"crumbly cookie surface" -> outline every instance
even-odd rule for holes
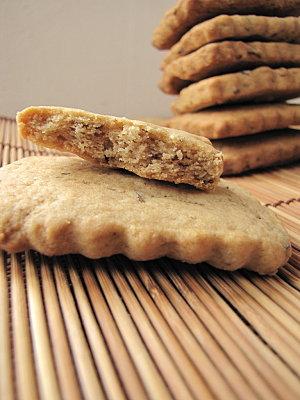
[[[232,103],[242,103],[250,101],[257,103],[268,102],[282,100],[296,97],[300,95],[300,68],[283,68],[273,69],[269,67],[260,67],[253,70],[239,72],[208,78],[193,84],[181,90],[180,94],[174,102],[172,108],[175,113],[180,114],[196,111],[221,104]]]
[[[222,180],[215,192],[203,192],[188,186],[178,186],[168,183],[146,180],[121,170],[100,169],[77,157],[29,157],[6,166],[0,169],[0,248],[12,252],[34,249],[49,256],[70,253],[80,253],[91,258],[98,258],[120,253],[136,260],[147,260],[165,256],[193,263],[206,261],[215,266],[223,269],[232,270],[243,267],[262,273],[273,273],[286,262],[290,254],[290,244],[286,233],[272,212],[260,205],[258,201],[237,186]]]
[[[246,39],[255,37],[257,40],[266,41],[294,43],[300,43],[300,17],[287,17],[283,18],[277,17],[271,17],[252,15],[220,15],[198,24],[189,30],[169,51],[163,61],[161,67],[163,69],[174,60],[193,52],[210,43],[222,41],[228,39]]]
[[[249,136],[223,139],[214,141],[214,146],[223,152],[224,160],[224,170],[223,175],[231,175],[254,169],[267,167],[275,165],[281,165],[300,160],[300,130],[290,129],[278,130],[270,132],[261,133]]]
[[[238,136],[250,135],[262,132],[285,128],[294,125],[300,125],[300,105],[295,105],[283,103],[270,103],[272,104],[247,105],[220,107],[207,110],[203,110],[196,113],[178,115],[167,119],[161,120],[161,123],[166,126],[187,131],[188,132],[206,137],[210,139],[215,139]]]
[[[190,54],[179,58],[170,63],[165,69],[159,86],[165,93],[172,94],[178,93],[183,87],[188,85],[192,81],[197,81],[214,76],[222,74],[256,68],[261,66],[278,67],[300,67],[300,45],[296,44],[269,42],[253,42],[231,41],[223,41],[209,44]]]
[[[79,110],[55,107],[30,107],[17,114],[17,119],[19,132],[23,137],[43,146],[75,154],[95,164],[106,167],[123,168],[145,178],[149,178],[193,185],[199,189],[210,190],[215,189],[223,168],[222,154],[213,148],[208,139],[173,129],[165,128],[148,123],[109,116],[95,114]]]
[[[299,15],[300,9],[300,0],[249,0],[245,1],[237,0],[225,0],[221,1],[209,0],[179,0],[176,5],[166,12],[153,34],[152,42],[154,46],[160,49],[167,49],[174,45],[189,28],[200,22],[221,14],[252,14],[278,16]]]

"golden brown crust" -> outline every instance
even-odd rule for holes
[[[205,193],[189,187],[181,187],[156,181],[146,180],[121,171],[95,167],[84,161],[73,157],[29,157],[21,160],[0,169],[0,248],[12,252],[34,249],[49,256],[71,253],[80,253],[91,258],[99,258],[121,253],[134,260],[148,260],[164,256],[193,263],[206,261],[215,266],[223,269],[232,270],[243,267],[257,271],[262,274],[276,272],[279,267],[285,264],[291,252],[288,236],[272,212],[247,193],[235,185],[222,180],[215,192]]]
[[[271,42],[252,42],[228,41],[215,43],[209,44],[190,54],[179,58],[170,63],[163,72],[163,77],[160,84],[160,88],[165,92],[171,94],[175,94],[179,92],[192,81],[198,81],[209,77],[227,73],[251,69],[261,66],[278,67],[300,67],[300,45],[295,44]]]
[[[193,84],[183,89],[178,97],[173,103],[173,111],[178,114],[193,112],[210,107],[222,104],[231,103],[244,103],[250,101],[257,103],[288,99],[296,97],[300,95],[300,68],[284,68],[274,69],[267,67],[260,67],[250,71],[246,71],[228,74],[209,78]]]
[[[300,160],[300,130],[287,130],[268,132],[250,136],[217,140],[213,142],[214,146],[223,152],[224,160],[224,170],[223,175],[231,175],[238,174],[242,172],[254,169],[267,167],[275,165],[280,165],[295,161]]]
[[[149,178],[174,182],[191,184],[200,189],[211,190],[215,188],[222,172],[222,154],[214,149],[208,139],[173,129],[164,128],[148,123],[126,119],[89,113],[81,110],[53,107],[30,107],[17,114],[18,130],[23,137],[43,146],[75,154],[101,166],[116,168],[123,168],[145,178]]]
[[[277,16],[299,15],[300,7],[300,0],[249,0],[245,1],[239,0],[225,0],[221,1],[209,0],[179,0],[176,5],[166,12],[157,28],[155,30],[153,34],[152,42],[154,46],[160,49],[167,49],[174,45],[186,31],[197,23],[208,19],[214,16],[222,14],[253,14]]]
[[[252,15],[220,15],[216,17],[196,25],[183,36],[178,43],[173,46],[167,54],[161,65],[163,70],[169,63],[178,58],[186,55],[210,43],[217,42],[228,39],[256,38],[262,41],[284,42],[295,43],[300,43],[300,17],[287,17],[283,18]]]
[[[292,125],[300,125],[300,105],[294,105],[283,103],[274,103],[272,104],[247,105],[218,107],[207,110],[203,110],[196,113],[183,114],[167,119],[161,121],[162,125],[182,130],[199,135],[204,136],[210,139],[214,139],[238,136],[249,135],[272,130],[286,128]]]

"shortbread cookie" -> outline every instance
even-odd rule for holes
[[[287,99],[296,97],[300,95],[300,68],[284,68],[274,69],[267,67],[260,67],[251,71],[245,71],[228,74],[209,78],[193,84],[183,89],[178,97],[173,104],[173,112],[180,114],[191,112],[226,103],[244,103],[250,101],[258,103],[263,102],[268,102]]]
[[[94,114],[80,110],[52,107],[30,107],[17,114],[17,119],[19,132],[23,137],[43,146],[75,154],[101,166],[116,168],[123,168],[143,177],[174,182],[191,184],[200,189],[209,190],[214,189],[222,172],[222,155],[212,147],[208,139],[189,134],[185,132],[161,127],[147,123],[109,116]]]
[[[254,169],[285,164],[294,161],[300,160],[300,130],[288,129],[263,133],[250,136],[217,140],[213,142],[214,146],[223,152],[224,162],[224,175],[238,174],[242,172]]]
[[[162,63],[162,70],[168,64],[179,57],[186,55],[210,43],[217,42],[228,39],[251,39],[255,37],[258,40],[263,41],[300,43],[300,18],[294,17],[285,17],[285,18],[250,15],[219,15],[219,16],[203,22],[195,26],[182,37],[179,42],[172,47],[165,58]]]
[[[208,110],[203,110],[196,113],[192,113],[180,115],[167,119],[161,120],[161,124],[169,127],[184,130],[191,133],[200,135],[212,139],[249,135],[272,130],[286,128],[292,125],[300,125],[300,105],[291,105],[284,103],[273,103],[271,104],[247,105],[220,107],[213,108]]]
[[[0,169],[0,248],[10,252],[17,252],[29,249],[34,249],[49,256],[71,253],[80,253],[91,258],[105,257],[121,253],[135,260],[148,260],[166,256],[191,263],[206,261],[212,265],[223,269],[232,270],[243,267],[263,273],[273,273],[286,262],[290,254],[290,246],[287,234],[271,211],[259,204],[257,200],[235,185],[222,181],[214,192],[202,192],[190,187],[181,187],[156,181],[146,180],[119,170],[102,169],[77,158],[71,157],[31,157],[19,161]]]
[[[170,73],[169,73],[168,69],[168,65],[166,69],[165,69],[160,81],[159,82],[158,86],[161,90],[162,91],[167,94],[172,95],[178,94],[181,90],[188,86],[194,82],[187,80],[183,80],[177,77]]]
[[[176,5],[166,12],[157,28],[155,29],[152,42],[154,46],[160,49],[167,49],[174,45],[187,30],[195,24],[213,17],[220,14],[252,14],[278,16],[299,15],[300,7],[300,0],[246,0],[225,0],[221,1],[211,0],[179,0]]]
[[[272,67],[300,67],[300,45],[296,44],[269,42],[270,43],[259,42],[225,41],[216,43],[209,44],[190,54],[179,58],[170,63],[164,70],[161,82],[160,87],[164,92],[172,94],[178,93],[183,87],[188,85],[192,81],[198,81],[209,77],[231,72],[240,71],[266,65]]]

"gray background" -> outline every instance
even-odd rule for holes
[[[96,112],[122,116],[136,117],[141,116],[164,116],[170,114],[169,106],[173,97],[162,94],[156,86],[160,76],[159,65],[164,53],[155,49],[151,45],[151,33],[165,11],[174,4],[176,0],[86,0],[47,0],[0,0],[0,115],[14,116],[17,111],[29,105],[57,105],[81,108]]]

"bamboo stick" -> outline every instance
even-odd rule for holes
[[[62,313],[59,302],[58,295],[55,285],[52,269],[48,259],[41,257],[41,266],[40,268],[43,296],[50,338],[53,351],[54,359],[62,397],[65,400],[71,399],[78,400],[82,399],[80,386],[78,381],[74,364],[63,319]]]
[[[0,251],[0,350],[0,398],[2,399],[13,400],[14,396],[13,378],[12,357],[12,347],[10,331],[10,318],[9,299],[8,276],[4,258],[4,253]]]
[[[138,267],[137,272],[147,290],[160,310],[181,343],[187,353],[206,381],[211,391],[216,398],[221,398],[224,396],[233,399],[238,397],[235,392],[224,378],[219,369],[215,367],[210,358],[199,343],[182,318],[182,315],[178,314],[174,306],[165,295],[160,286],[148,272]]]
[[[33,261],[31,253],[26,253],[25,258],[26,262],[26,266],[25,270],[26,274],[26,280],[28,296],[28,302],[30,325],[32,337],[35,362],[36,366],[37,378],[40,391],[40,398],[46,400],[50,398],[54,400],[59,400],[61,397],[57,377],[55,371],[53,358],[47,326],[45,313],[40,285],[39,279],[37,275],[37,268]]]
[[[118,270],[114,268],[111,273],[113,279],[117,287],[118,288],[127,308],[130,313],[135,324],[148,350],[161,374],[169,388],[172,394],[172,398],[180,400],[181,399],[191,399],[193,398],[181,375],[165,347],[161,341],[158,334],[154,329],[141,306],[123,276]]]
[[[100,268],[98,267],[95,272],[99,283],[103,291],[105,297],[109,305],[112,314],[117,324],[127,348],[139,371],[144,384],[150,398],[153,399],[171,399],[171,395],[165,383],[159,373],[149,354],[144,346],[142,341],[133,323],[115,289],[112,282],[104,268]]]
[[[104,399],[105,397],[94,363],[90,349],[86,340],[85,334],[76,308],[76,304],[73,297],[68,283],[67,278],[60,261],[55,260],[54,265],[54,274],[60,303],[68,336],[69,342],[81,387],[84,396],[87,400]]]
[[[24,400],[34,400],[39,398],[38,391],[31,338],[31,334],[29,322],[24,278],[19,258],[14,253],[11,257],[11,284],[12,306],[12,319],[13,337],[14,359],[14,366],[16,382],[16,389],[18,398]]]
[[[124,260],[123,261],[123,272],[126,276],[131,286],[156,330],[159,334],[166,347],[167,347],[177,366],[180,370],[188,386],[196,399],[213,399],[212,395],[207,386],[203,377],[199,373],[169,325],[163,317],[160,310],[153,301],[137,276],[127,262],[124,266]]]
[[[236,307],[245,317],[253,327],[263,338],[280,356],[288,364],[295,374],[299,373],[297,365],[299,365],[299,356],[295,354],[293,346],[298,342],[290,335],[287,335],[285,331],[280,326],[277,321],[261,308],[259,304],[252,301],[249,297],[246,292],[241,290],[236,283],[226,277],[210,273],[206,275],[207,279]]]
[[[195,296],[192,296],[190,292],[186,291],[180,281],[177,279],[170,269],[167,274],[173,282],[176,282],[176,288],[184,296],[190,296],[189,301],[185,302],[182,297],[177,295],[177,293],[165,275],[155,270],[153,273],[156,279],[170,301],[172,303],[202,347],[214,364],[216,368],[218,368],[225,379],[235,392],[238,398],[243,398],[248,399],[256,397],[255,393],[240,373],[240,369],[237,369],[235,365],[230,360],[228,356],[229,354],[235,358],[235,356],[232,352],[232,348],[229,344],[228,337],[222,336],[220,339],[222,343],[218,343],[217,338],[221,334],[216,323],[213,328],[218,330],[214,333],[204,325],[204,317],[200,310],[195,304],[197,300]],[[245,359],[241,357],[239,361],[243,365]],[[233,386],[231,382],[239,382]],[[206,320],[206,324],[213,321]],[[228,351],[227,355],[224,349],[225,347]],[[223,346],[226,341],[227,347]],[[251,375],[251,370],[247,372]],[[190,308],[189,304],[193,305]],[[208,318],[207,313],[205,317]]]
[[[143,400],[148,398],[144,389],[132,360],[122,339],[119,331],[108,306],[100,289],[95,277],[89,268],[86,265],[82,270],[82,274],[95,315],[105,338],[107,345],[125,390],[128,397],[133,399],[136,398]]]
[[[75,297],[78,305],[81,319],[85,329],[86,333],[94,358],[96,366],[108,398],[112,400],[117,399],[121,400],[126,398],[122,387],[121,386],[108,351],[106,345],[96,319],[93,314],[91,306],[89,302],[77,270],[81,266],[75,264],[74,257],[68,257],[69,272],[71,281],[73,285]]]
[[[244,385],[241,384],[243,380],[248,383],[248,387],[252,387],[252,382],[256,381],[256,385],[253,388],[256,394],[252,393],[250,394],[255,397],[259,396],[264,399],[270,399],[270,397],[274,396],[274,392],[270,388],[263,378],[260,372],[258,372],[247,356],[236,343],[236,339],[227,333],[226,329],[211,315],[207,308],[196,294],[177,273],[168,273],[168,275],[178,290],[201,320],[213,337],[226,352],[231,364],[235,365],[242,376],[239,380],[239,390],[242,391],[238,396],[248,396],[247,391],[244,391]]]
[[[291,399],[297,396],[297,392],[292,389],[300,383],[286,366],[253,332],[239,317],[233,310],[214,289],[202,275],[190,268],[189,271],[181,271],[180,274],[188,285],[211,313],[214,317],[223,327],[236,342],[236,345],[240,347],[245,353],[259,372],[274,390],[278,397],[285,400],[288,395]]]

